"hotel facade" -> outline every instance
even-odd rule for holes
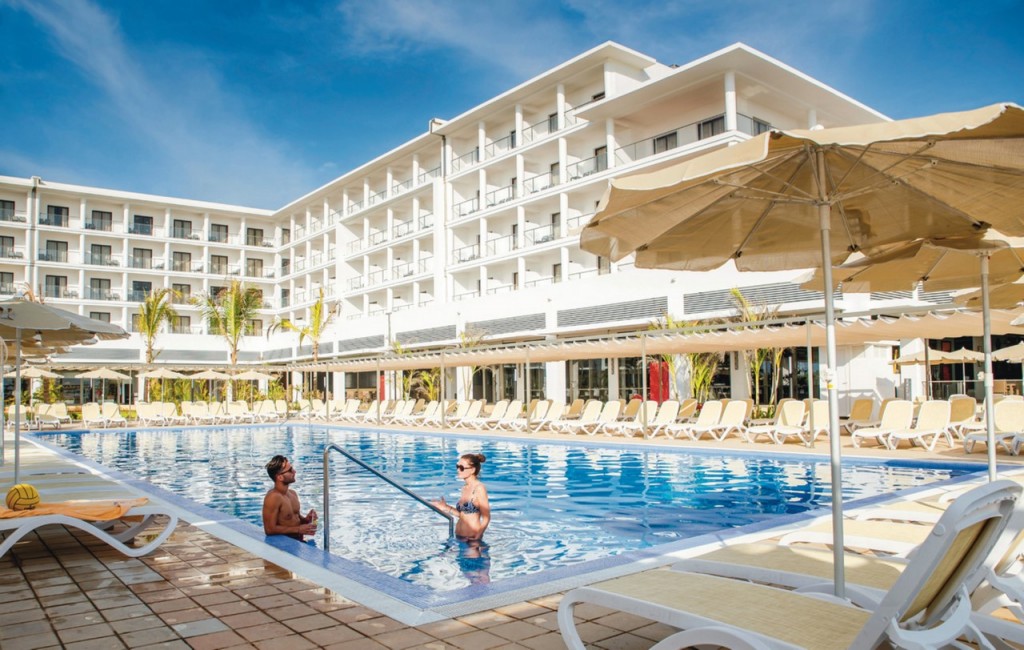
[[[236,279],[262,292],[263,304],[239,353],[240,364],[283,366],[307,363],[313,351],[290,333],[265,334],[275,318],[303,321],[321,291],[341,312],[320,344],[320,360],[377,355],[398,344],[405,349],[439,349],[469,337],[489,342],[569,339],[642,329],[667,314],[676,320],[701,321],[735,313],[734,287],[755,304],[780,304],[782,314],[821,313],[821,295],[798,288],[799,272],[743,274],[727,268],[706,274],[636,269],[630,258],[614,263],[580,250],[578,234],[593,215],[610,179],[655,168],[742,141],[771,128],[829,127],[885,120],[885,116],[790,67],[739,43],[682,66],[668,65],[614,43],[605,43],[453,118],[432,120],[423,134],[274,211],[63,184],[49,179],[0,177],[0,294],[12,295],[28,285],[50,304],[134,330],[140,301],[154,288],[174,289],[178,319],[158,340],[158,363],[176,367],[224,366],[228,355],[221,337],[211,335],[189,296],[215,293]],[[640,392],[642,369],[637,357],[547,362],[530,366],[530,396],[614,398]],[[895,387],[890,344],[841,348],[837,378],[842,392],[891,396]],[[101,365],[141,369],[143,344],[135,332],[129,340],[78,348],[52,361],[56,370]],[[471,376],[452,372],[449,395],[465,396],[472,381],[476,397],[526,397],[525,368],[505,365]],[[375,389],[374,373],[323,372],[317,381],[337,396]],[[929,299],[909,292],[899,296],[843,296],[841,308],[860,309]],[[806,350],[789,353],[787,394],[806,395]],[[721,380],[737,396],[747,392],[739,357],[726,357]]]

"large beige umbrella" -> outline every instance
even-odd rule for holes
[[[127,339],[128,333],[117,325],[92,319],[41,303],[19,299],[0,301],[0,337],[6,342],[14,341],[16,377],[15,386],[15,462],[14,480],[18,483],[20,471],[20,434],[21,422],[20,413],[21,393],[20,370],[24,347],[40,352],[44,350],[52,352],[75,345],[95,343],[101,340]],[[0,462],[3,462],[3,436],[0,436]],[[0,415],[0,426],[2,426],[2,415]]]
[[[991,287],[989,291],[989,307],[993,309],[1014,309],[1024,302],[1024,280]],[[978,290],[964,292],[954,296],[954,301],[973,309],[982,309],[982,291]]]
[[[832,376],[836,367],[835,328],[831,266],[842,263],[852,252],[877,253],[886,246],[918,238],[966,236],[994,226],[1007,235],[1024,235],[1024,109],[1006,103],[966,112],[841,128],[768,133],[655,171],[613,180],[594,217],[581,234],[582,249],[617,261],[635,252],[637,267],[711,271],[732,259],[740,271],[768,271],[821,267],[825,269],[826,383],[828,392],[836,596],[844,596],[841,458],[837,397]],[[820,239],[809,235],[817,229]]]
[[[46,370],[37,366],[29,366],[24,370],[19,372],[22,378],[35,379],[45,378],[50,379],[57,379],[63,377],[60,374]],[[8,378],[15,378],[17,371],[10,371],[4,375]]]
[[[212,381],[217,380],[227,380],[231,379],[231,375],[211,369],[208,369],[189,376],[191,380],[204,380],[209,382],[210,384],[208,392],[211,397],[213,393],[212,388]]]
[[[996,453],[994,436],[990,306],[988,300],[989,281],[1014,282],[1024,274],[1024,239],[1011,237],[990,230],[984,234],[966,237],[928,238],[889,247],[872,256],[852,261],[834,269],[832,281],[841,283],[847,291],[886,291],[912,288],[920,283],[926,290],[943,290],[974,287],[981,287],[982,294],[985,404],[989,474],[993,481],[996,477]],[[817,274],[807,285],[815,285],[825,281],[824,274]]]
[[[249,370],[234,376],[234,379],[238,380],[257,381],[269,381],[275,378],[271,375],[253,370]]]
[[[179,379],[184,378],[187,376],[164,367],[161,367],[141,374],[142,378],[153,379],[157,379],[161,380],[161,385],[163,388],[163,380],[168,379]],[[161,394],[165,393],[162,389]]]
[[[108,368],[100,368],[76,375],[76,378],[83,379],[89,379],[91,383],[92,379],[101,379],[101,395],[105,397],[105,381],[109,379],[115,381],[130,381],[132,377]],[[90,383],[91,390],[93,385]]]
[[[992,353],[992,358],[997,361],[1018,362],[1024,362],[1024,341],[1011,346],[997,350]]]

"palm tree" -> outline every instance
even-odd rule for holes
[[[137,328],[144,341],[145,351],[145,361],[147,365],[151,365],[160,352],[155,347],[156,340],[164,323],[172,325],[178,315],[172,304],[173,290],[166,288],[159,288],[148,293],[140,306]],[[148,381],[146,387],[146,396],[147,400],[150,387]]]
[[[230,365],[233,367],[237,365],[238,349],[243,335],[252,334],[252,321],[263,304],[262,292],[255,288],[246,286],[241,282],[236,280],[216,295],[200,294],[193,299],[193,303],[199,307],[202,315],[209,325],[211,333],[220,334],[228,344]]]
[[[309,322],[304,324],[297,324],[286,318],[278,318],[267,331],[268,337],[278,330],[293,332],[298,334],[300,347],[308,338],[312,347],[312,361],[315,366],[319,359],[319,346],[321,338],[339,313],[338,304],[330,304],[325,301],[324,290],[320,288],[317,300],[309,309]]]
[[[772,375],[771,393],[768,397],[771,403],[774,404],[778,386],[783,348],[760,348],[741,352],[747,363],[748,369],[746,376],[748,392],[754,399],[755,405],[761,405],[761,378],[766,362],[770,363]],[[778,317],[780,306],[756,305],[750,302],[738,288],[732,288],[731,293],[739,311],[739,319],[750,327],[763,327],[757,323],[773,320]]]

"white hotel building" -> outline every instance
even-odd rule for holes
[[[11,294],[26,282],[52,304],[131,329],[141,298],[154,287],[174,288],[184,296],[213,292],[235,278],[263,291],[264,307],[239,356],[242,363],[279,365],[309,360],[311,350],[290,334],[263,335],[276,316],[302,320],[321,289],[341,306],[341,315],[321,344],[321,360],[378,354],[394,340],[406,348],[451,346],[463,332],[486,335],[486,341],[553,339],[639,329],[667,313],[678,319],[695,320],[728,314],[734,306],[728,290],[737,286],[754,302],[782,303],[784,313],[820,311],[820,294],[805,292],[792,282],[798,273],[742,274],[726,269],[704,274],[640,270],[628,260],[615,264],[581,251],[577,242],[609,180],[739,142],[767,129],[846,125],[887,119],[883,115],[792,68],[741,44],[732,46],[682,66],[667,65],[623,46],[607,42],[451,119],[434,119],[421,135],[274,211],[63,184],[46,179],[0,177],[0,294]],[[639,392],[639,359],[597,359],[539,364],[531,370],[533,394],[610,397]],[[225,365],[228,356],[221,338],[208,334],[197,309],[181,299],[178,322],[158,340],[159,362],[172,366]],[[841,349],[840,385],[892,395],[890,346]],[[135,334],[130,340],[80,348],[53,361],[55,366],[106,365],[141,368],[142,342]],[[519,367],[477,374],[477,394],[494,399],[524,391]],[[373,387],[373,377],[333,372],[331,387]],[[734,391],[746,391],[733,359],[731,381]],[[869,307],[874,299],[859,295],[855,308]],[[806,361],[806,353],[796,350],[794,367]],[[465,387],[451,381],[451,391],[465,395]]]

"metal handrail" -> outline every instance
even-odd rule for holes
[[[329,459],[329,453],[334,450],[399,490],[448,520],[449,528],[449,537],[454,537],[455,518],[450,515],[364,462],[333,442],[325,447],[323,455],[323,482],[324,502],[323,506],[324,532],[323,549],[329,553],[330,539]]]

